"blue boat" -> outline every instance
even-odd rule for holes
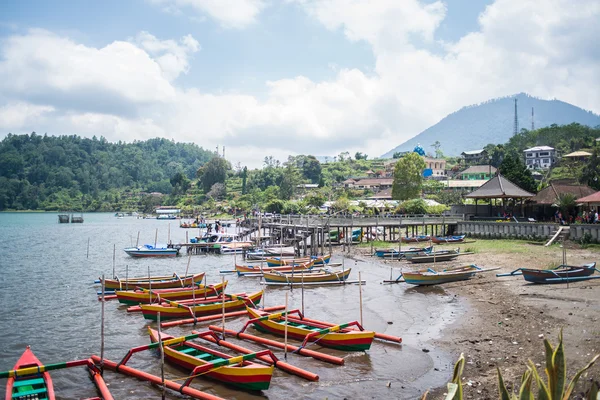
[[[129,255],[133,257],[173,257],[179,255],[180,248],[169,247],[166,245],[154,246],[150,244],[143,244],[145,245],[135,247],[125,248],[124,251]]]

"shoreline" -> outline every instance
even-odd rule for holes
[[[548,339],[553,346],[557,346],[559,333],[562,327],[567,365],[567,380],[571,379],[575,372],[586,365],[600,349],[600,280],[583,281],[566,284],[544,285],[528,284],[520,276],[497,278],[496,273],[510,272],[519,267],[547,269],[557,258],[535,250],[540,246],[524,243],[526,254],[510,253],[503,251],[478,253],[461,257],[460,262],[440,263],[440,267],[463,264],[475,264],[485,267],[501,267],[496,271],[477,275],[469,280],[428,287],[418,287],[402,283],[406,290],[416,290],[420,292],[434,290],[442,295],[456,299],[462,310],[450,323],[443,324],[439,336],[426,342],[435,357],[439,352],[449,354],[453,361],[448,370],[440,368],[436,373],[446,374],[446,382],[451,380],[453,364],[463,352],[466,361],[463,376],[464,397],[475,399],[498,399],[496,367],[500,368],[507,385],[519,386],[521,375],[526,371],[528,359],[533,361],[545,381],[545,356],[543,338]],[[570,266],[598,260],[598,252],[573,246],[568,249]],[[590,386],[590,379],[600,380],[600,365],[596,364],[580,378],[576,392],[587,390]],[[429,390],[428,400],[442,398],[447,389],[445,384]],[[385,259],[380,264],[417,269],[422,267]],[[361,256],[370,255],[370,248],[356,248]],[[437,318],[445,318],[442,313]]]

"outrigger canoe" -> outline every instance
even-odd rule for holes
[[[225,362],[235,357],[210,348],[187,341],[184,341],[173,344],[164,346],[164,355],[167,360],[188,370],[194,370],[196,367],[211,364],[217,365],[203,375],[212,379],[246,390],[258,391],[269,389],[274,367],[246,361],[242,358],[241,362],[228,365]],[[158,331],[148,327],[150,338],[153,343],[158,342]],[[161,337],[164,342],[174,338],[161,332]]]
[[[296,273],[292,275],[288,273],[284,274],[276,272],[272,273],[263,272],[263,278],[266,283],[296,283],[301,284],[302,282],[307,283],[320,283],[336,281],[346,281],[351,271],[351,267],[343,271],[329,272],[325,271],[321,272],[305,274],[300,273]]]
[[[286,258],[276,257],[266,259],[267,265],[270,267],[289,265],[302,264],[307,263],[314,262],[315,265],[321,265],[328,264],[331,258],[331,254],[317,257]]]
[[[117,277],[113,279],[105,278],[105,289],[110,290],[132,290],[136,288],[155,289],[173,288],[191,286],[193,283],[200,284],[204,278],[204,272],[198,274],[181,277],[175,273],[171,276],[157,276],[121,279]],[[102,283],[101,277],[96,283]]]
[[[481,268],[473,264],[471,265],[449,268],[443,271],[439,272],[429,269],[421,271],[407,272],[403,272],[402,276],[405,282],[414,285],[433,285],[464,280],[468,279],[475,275],[478,272],[484,272]]]
[[[547,270],[542,270],[522,268],[520,270],[525,280],[532,283],[544,284],[551,283],[566,283],[564,282],[583,280],[590,279],[592,275],[596,272],[596,262],[579,266],[561,265],[555,269]]]
[[[408,236],[400,238],[403,243],[409,243],[426,242],[430,240],[432,238],[428,235],[417,235],[419,236],[414,236],[408,237]]]
[[[454,250],[450,250],[434,251],[427,253],[421,253],[407,254],[405,257],[407,260],[413,263],[428,263],[449,261],[455,259],[459,254],[459,249]]]
[[[234,296],[225,294],[225,302],[222,295],[219,299],[214,299],[206,300],[198,299],[195,303],[187,301],[183,303],[168,301],[169,305],[143,304],[139,305],[145,319],[157,321],[158,311],[161,316],[161,321],[217,314],[222,313],[223,308],[225,313],[243,309],[248,305],[258,305],[263,295],[263,290],[255,293],[244,296]]]
[[[431,239],[432,242],[438,244],[450,243],[454,243],[463,242],[465,238],[465,235],[460,235],[458,236],[445,236],[441,237],[437,236],[432,236]]]
[[[148,304],[155,302],[159,299],[175,301],[203,297],[206,295],[211,296],[217,295],[223,292],[229,282],[225,282],[206,286],[201,284],[194,288],[190,287],[181,288],[153,289],[150,290],[141,288],[134,291],[114,291],[117,298],[120,303],[129,305]]]
[[[8,378],[6,388],[6,400],[17,399],[21,399],[25,400],[34,399],[55,400],[55,395],[52,380],[48,372],[41,372],[32,374]],[[41,367],[43,365],[33,353],[28,345],[25,351],[15,365],[14,370],[33,367]]]
[[[298,272],[311,270],[314,266],[313,262],[302,264],[286,265],[282,266],[274,267],[263,266],[261,269],[260,265],[235,265],[235,271],[239,274],[256,273],[273,272],[277,271],[282,272],[287,272],[298,271]]]
[[[412,247],[408,249],[399,251],[395,249],[376,249],[374,254],[379,257],[388,258],[404,258],[407,254],[428,253],[432,251],[433,247],[429,246],[424,248]]]
[[[329,327],[315,323],[296,318],[290,318],[288,313],[287,333],[288,337],[299,340],[310,340],[321,346],[347,351],[361,351],[369,349],[375,336],[375,331],[357,330],[344,330],[352,324],[344,324],[333,327]],[[285,336],[285,318],[284,313],[272,314],[247,307],[247,311],[250,319],[249,323],[252,323],[257,330],[274,334],[280,336]]]

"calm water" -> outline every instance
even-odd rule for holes
[[[84,358],[100,352],[101,303],[97,301],[95,280],[102,274],[111,275],[113,267],[113,246],[116,246],[116,273],[124,278],[127,265],[131,276],[145,276],[149,267],[153,275],[178,273],[184,275],[188,259],[184,256],[173,259],[132,259],[121,250],[133,244],[140,231],[140,243],[154,243],[157,228],[159,242],[166,242],[169,229],[173,242],[184,242],[187,231],[178,227],[178,221],[147,220],[131,218],[117,219],[111,214],[84,214],[84,224],[58,224],[57,214],[47,213],[34,214],[0,213],[0,305],[0,370],[10,370],[28,344],[44,364]],[[363,288],[363,316],[365,328],[403,337],[403,346],[376,341],[367,353],[347,353],[326,349],[322,351],[346,358],[345,366],[336,366],[296,355],[288,355],[288,362],[318,374],[320,382],[309,382],[276,369],[269,391],[252,394],[228,388],[210,380],[197,378],[191,386],[228,399],[320,399],[415,398],[428,387],[444,385],[452,372],[448,356],[431,347],[427,341],[438,336],[443,326],[462,310],[441,288],[423,290],[402,285],[380,285],[381,280],[389,278],[391,266],[369,259],[361,260],[351,255],[344,259],[345,266],[353,269],[350,279],[357,279],[359,270],[368,283]],[[305,313],[308,317],[339,323],[359,320],[359,286],[350,285],[342,287],[306,288],[304,295]],[[106,303],[105,356],[117,362],[132,347],[147,344],[146,322],[140,314],[126,312],[126,308],[115,301]],[[58,399],[77,399],[96,396],[95,388],[83,367],[51,372]],[[141,399],[160,398],[160,391],[147,383],[107,371],[105,378],[115,398]],[[206,271],[209,283],[221,282],[220,270],[233,269],[233,256],[202,255],[191,257],[190,272]],[[267,288],[264,299],[267,306],[283,304],[288,291],[290,308],[301,308],[302,291]],[[158,353],[147,351],[133,356],[128,365],[160,375]],[[261,288],[256,278],[241,278],[227,274],[229,292],[253,292]],[[168,328],[167,333],[178,337],[209,325]],[[167,366],[166,377],[172,379],[182,377],[184,372]],[[243,325],[244,317],[226,321],[227,328],[236,329]],[[259,350],[259,345],[231,340],[246,347]],[[178,393],[168,392],[167,399],[183,398]],[[0,380],[0,393],[4,393],[5,380]],[[339,253],[332,262],[343,262]],[[283,359],[283,353],[277,349],[274,354]],[[199,230],[187,230],[189,234],[196,235]],[[319,346],[311,344],[310,349],[319,350]]]

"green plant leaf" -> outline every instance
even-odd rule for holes
[[[563,399],[568,399],[571,395],[578,380],[583,373],[587,370],[592,367],[595,362],[600,358],[600,354],[598,354],[582,369],[578,371],[569,384],[564,394]]]
[[[448,392],[445,398],[445,400],[453,400],[455,395],[457,395],[461,396],[460,399],[462,399],[462,396],[458,393],[459,387],[460,389],[460,384],[452,383],[448,383],[447,386]]]
[[[548,382],[548,386],[552,388],[553,375],[552,358],[553,352],[554,354],[554,349],[550,343],[547,339],[544,339],[545,352],[546,358],[546,366],[545,371],[547,376]]]
[[[462,352],[459,358],[454,367],[452,383],[457,385],[456,392],[455,390],[455,395],[453,395],[452,399],[459,400],[463,400],[463,393],[461,380],[465,362],[464,354]]]
[[[498,384],[499,392],[500,396],[500,400],[511,400],[511,395],[507,389],[505,384],[500,370],[497,366]]]
[[[549,386],[553,400],[563,399],[563,394],[565,390],[566,380],[566,363],[565,359],[564,352],[562,328],[559,335],[559,342],[556,348],[552,357],[552,364],[554,381],[551,384],[549,381]]]
[[[538,400],[550,400],[550,395],[549,391],[547,387],[539,375],[536,367],[534,363],[530,360],[529,361],[530,367],[529,367],[532,373],[533,377],[533,379],[536,383],[538,387]]]
[[[600,399],[600,395],[598,392],[598,386],[596,382],[593,382],[591,387],[588,393],[587,398],[589,400],[593,400]]]
[[[520,388],[518,400],[534,400],[533,394],[531,391],[532,377],[532,373],[531,369],[527,368],[529,369],[523,374],[522,379],[522,383]]]

